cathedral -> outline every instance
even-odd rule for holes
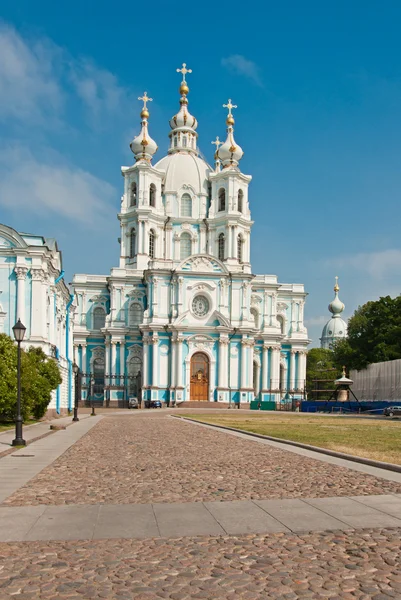
[[[141,129],[130,145],[135,160],[132,166],[123,167],[124,189],[118,216],[121,228],[119,265],[107,275],[75,274],[72,284],[77,306],[74,317],[74,357],[83,374],[82,400],[92,399],[110,406],[125,406],[129,396],[138,395],[140,387],[143,400],[158,400],[170,406],[190,401],[232,403],[255,400],[282,402],[301,397],[304,389],[308,337],[304,322],[305,291],[302,284],[279,283],[276,275],[253,275],[250,261],[252,219],[248,191],[252,177],[241,172],[240,163],[244,152],[234,138],[234,106],[230,100],[225,104],[227,135],[225,142],[215,141],[214,167],[209,165],[198,150],[198,120],[189,112],[187,74],[192,72],[184,66],[176,70],[182,75],[178,112],[171,119],[167,154],[153,165],[153,160],[158,147],[149,132],[149,104],[152,100],[145,92],[142,98]]]

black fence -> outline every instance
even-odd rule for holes
[[[120,375],[110,374],[100,375],[96,373],[84,373],[80,370],[75,374],[76,400],[80,406],[109,406],[111,402],[113,406],[124,407],[128,407],[128,399],[131,397],[137,397],[140,402],[142,395],[140,372],[136,375]]]

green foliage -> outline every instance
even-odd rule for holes
[[[401,358],[401,296],[394,298],[387,296],[381,298],[377,301],[370,301],[358,308],[348,322],[348,339],[337,341],[333,347],[335,364],[344,364],[349,369],[353,368],[359,370],[366,368],[369,364],[379,362],[392,360]]]
[[[313,393],[316,388],[316,380],[319,380],[318,387],[319,390],[328,390],[326,394],[320,393],[316,399],[321,400],[328,399],[331,393],[330,390],[334,389],[334,380],[339,376],[341,372],[335,364],[333,351],[329,349],[317,348],[312,348],[307,355],[306,378],[306,388],[308,395],[313,397]]]
[[[62,382],[57,362],[45,355],[42,349],[30,347],[27,351],[21,350],[21,410],[24,421],[32,414],[38,419],[44,415],[51,398],[51,392]],[[17,386],[17,346],[9,336],[0,333],[0,415],[2,419],[13,420],[16,412]]]

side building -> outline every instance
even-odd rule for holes
[[[5,333],[14,339],[12,328],[19,318],[26,328],[24,347],[34,346],[42,348],[47,355],[57,359],[63,381],[55,392],[48,408],[48,414],[62,414],[71,409],[73,402],[73,384],[72,369],[73,347],[73,313],[75,306],[69,290],[63,278],[62,257],[55,240],[36,235],[20,233],[10,227],[0,224],[0,333]]]
[[[122,168],[124,191],[118,216],[121,228],[119,266],[112,269],[110,275],[75,274],[72,284],[78,305],[74,327],[75,359],[84,373],[82,391],[84,400],[89,397],[110,405],[121,405],[141,387],[144,399],[178,403],[187,401],[232,402],[248,402],[255,399],[279,402],[301,396],[304,391],[308,337],[304,322],[305,291],[303,284],[281,284],[275,275],[253,275],[250,261],[251,230],[252,224],[248,192],[251,176],[242,173],[239,166],[243,151],[234,139],[234,120],[231,99],[227,104],[227,140],[223,143],[216,140],[215,164],[212,168],[199,153],[197,142],[197,120],[188,110],[188,85],[185,79],[187,69],[183,65],[179,112],[170,121],[169,145],[167,154],[154,166],[151,161],[158,148],[148,131],[148,96],[144,93],[140,132],[130,145],[136,161],[132,166]]]

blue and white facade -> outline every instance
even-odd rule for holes
[[[21,233],[5,225],[0,224],[0,333],[5,333],[14,339],[12,328],[19,318],[27,329],[22,346],[41,347],[46,354],[57,359],[63,381],[55,392],[48,408],[48,414],[65,413],[72,407],[73,399],[72,361],[73,355],[73,313],[76,305],[63,278],[62,257],[55,240],[36,235]]]
[[[191,400],[226,402],[248,402],[255,398],[280,401],[289,391],[293,396],[300,396],[304,387],[308,338],[304,322],[305,291],[302,284],[280,284],[275,275],[253,275],[250,262],[251,218],[248,190],[252,177],[242,173],[239,167],[243,152],[234,139],[234,121],[231,100],[227,105],[227,139],[223,144],[216,140],[215,166],[211,167],[200,155],[197,148],[197,121],[188,111],[186,68],[181,69],[184,77],[180,89],[180,110],[170,121],[169,146],[167,154],[153,166],[152,160],[157,148],[148,131],[148,99],[145,92],[140,134],[130,144],[136,160],[132,166],[122,168],[124,191],[118,216],[121,227],[119,266],[112,269],[109,276],[78,274],[74,276],[73,285],[78,307],[75,317],[74,338],[76,360],[83,372],[94,374],[96,382],[104,376],[104,388],[94,395],[112,404],[120,403],[126,393],[122,377],[141,375],[143,398],[179,403]]]

